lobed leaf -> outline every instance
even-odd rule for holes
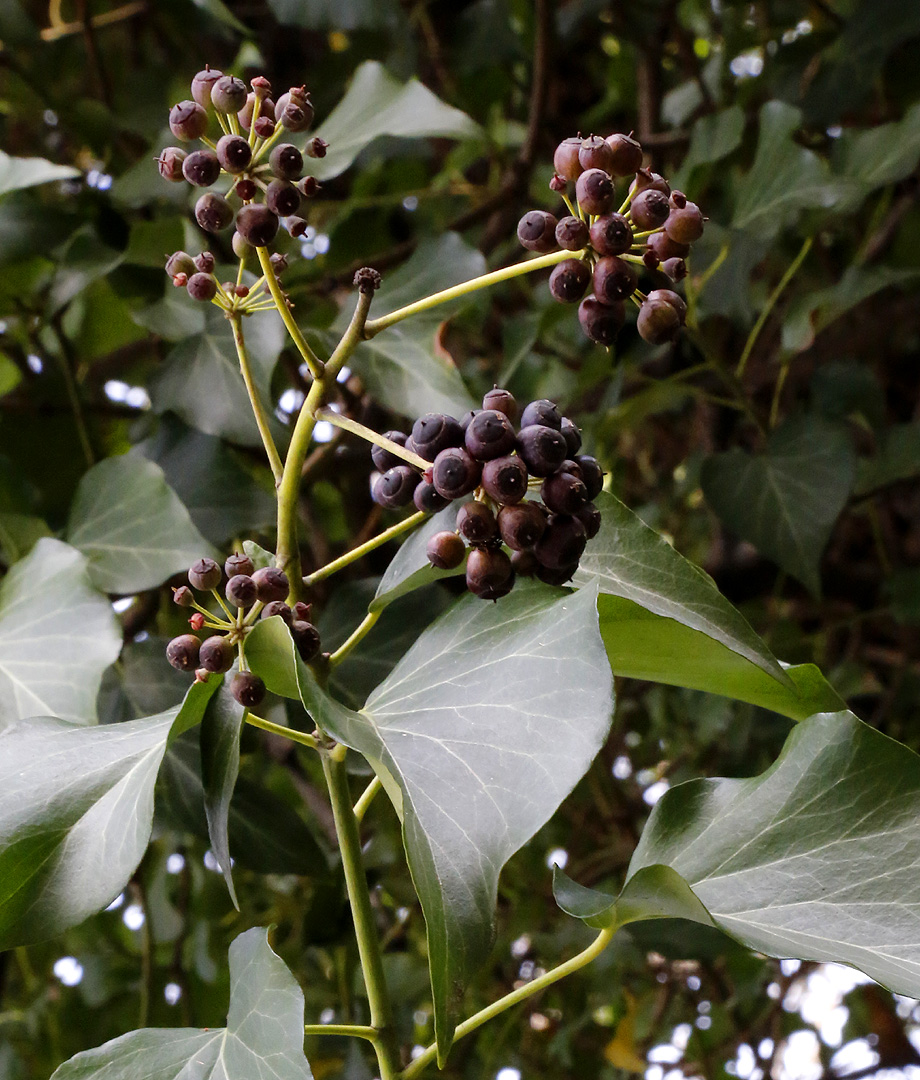
[[[229,844],[229,810],[239,770],[241,732],[244,724],[244,710],[231,694],[228,683],[224,682],[208,703],[201,721],[200,740],[204,804],[211,847],[223,874],[233,905],[240,910],[233,882]]]

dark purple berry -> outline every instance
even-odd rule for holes
[[[512,550],[525,550],[533,547],[546,529],[547,515],[536,502],[522,502],[513,506],[506,506],[501,509],[498,516],[498,525],[503,542]]]
[[[426,513],[435,513],[447,507],[451,500],[440,495],[431,483],[422,480],[416,487],[413,493],[413,502],[417,509]]]
[[[565,438],[559,430],[540,424],[530,424],[521,428],[518,437],[518,454],[523,460],[529,472],[534,476],[545,477],[554,472],[565,458],[567,451]]]
[[[375,481],[372,491],[372,498],[377,504],[386,508],[397,508],[408,504],[412,499],[414,490],[420,480],[419,474],[404,463],[386,471]]]
[[[473,501],[462,504],[457,514],[456,525],[462,536],[472,544],[487,544],[498,537],[498,527],[493,510],[484,503]]]
[[[298,132],[307,130],[312,122],[313,114],[312,106],[304,107],[292,101],[284,103],[280,99],[276,109],[276,118],[287,131]]]
[[[504,413],[491,409],[482,409],[471,421],[466,430],[464,438],[467,451],[478,461],[486,461],[507,455],[515,448],[516,436],[512,422]]]
[[[528,476],[526,466],[521,458],[515,455],[500,457],[486,462],[483,466],[481,482],[483,489],[490,498],[503,505],[508,505],[520,502],[527,492]]]
[[[667,196],[655,188],[647,188],[641,192],[633,199],[629,209],[630,216],[635,227],[640,230],[656,229],[668,220],[671,209]]]
[[[557,245],[566,250],[575,251],[583,249],[588,244],[589,234],[588,225],[578,217],[570,215],[559,219],[555,231],[555,237]]]
[[[213,274],[216,264],[216,259],[212,252],[208,251],[203,251],[194,257],[194,261],[197,271],[207,274]]]
[[[186,288],[189,296],[196,301],[205,302],[212,300],[215,296],[217,291],[217,281],[212,275],[198,272],[188,278]]]
[[[201,137],[207,129],[207,113],[201,105],[194,101],[187,100],[176,104],[171,110],[169,116],[169,126],[174,136],[183,141],[190,141]]]
[[[507,594],[513,585],[514,573],[509,556],[500,549],[472,548],[467,558],[466,581],[468,589],[479,598],[495,600]]]
[[[253,126],[255,133],[259,138],[268,139],[274,134],[276,124],[274,120],[264,115],[260,115],[254,121]]]
[[[170,146],[163,149],[156,160],[161,177],[172,182],[179,182],[184,179],[182,168],[187,152],[179,148]]]
[[[466,548],[462,540],[454,531],[442,531],[433,535],[428,542],[426,550],[429,561],[435,568],[447,570],[456,568],[462,563],[466,555]]]
[[[288,577],[281,569],[274,567],[263,567],[254,571],[251,576],[256,586],[258,600],[264,603],[279,602],[285,600],[290,589]]]
[[[547,399],[537,399],[526,406],[521,416],[520,427],[525,427],[536,424],[552,428],[556,430],[561,430],[561,416],[555,403]]]
[[[225,134],[217,142],[215,152],[221,167],[226,171],[232,174],[241,173],[250,164],[252,156],[252,150],[247,140],[240,135]]]
[[[372,461],[376,469],[382,473],[397,466],[405,464],[404,459],[398,457],[386,448],[373,444],[370,451]],[[391,430],[384,433],[384,437],[402,447],[406,445],[407,438],[406,434],[400,431]]]
[[[662,262],[660,269],[673,281],[679,281],[684,279],[688,273],[686,264],[683,258],[670,258]]]
[[[183,174],[188,181],[195,186],[208,187],[215,183],[220,175],[221,166],[216,154],[208,149],[192,151],[186,157],[183,163]]]
[[[224,75],[213,83],[210,95],[212,104],[217,111],[224,113],[237,112],[245,106],[248,97],[248,93],[245,83],[237,77],[229,75]]]
[[[318,630],[310,621],[295,619],[290,626],[292,636],[301,659],[308,664],[317,657],[321,650],[321,638]]]
[[[624,177],[637,172],[642,167],[643,152],[640,144],[630,136],[619,133],[614,133],[608,137],[607,144],[612,153],[612,159],[608,170],[613,176]]]
[[[496,386],[484,395],[482,406],[483,410],[495,410],[507,416],[512,423],[516,420],[518,412],[517,402],[510,392]]]
[[[581,477],[586,486],[588,499],[593,501],[602,490],[604,474],[602,469],[595,457],[588,455],[578,455],[574,460],[581,472]]]
[[[672,209],[664,227],[667,234],[675,243],[688,245],[700,238],[704,229],[704,219],[699,207],[694,203],[687,201],[683,207]]]
[[[248,202],[255,198],[258,189],[254,181],[248,178],[244,178],[237,181],[234,190],[238,197],[244,202]]]
[[[177,251],[168,258],[165,268],[167,273],[170,277],[174,277],[178,274],[183,273],[190,276],[196,272],[197,268],[193,259],[189,254],[183,251]]]
[[[541,565],[553,569],[560,570],[565,567],[575,566],[583,553],[587,542],[587,534],[584,526],[578,518],[567,515],[553,514],[549,519],[543,535],[534,547],[534,552]]]
[[[625,306],[621,301],[610,305],[600,302],[593,293],[581,302],[578,313],[580,323],[585,334],[593,341],[604,346],[612,346],[625,322]]]
[[[428,413],[417,419],[413,425],[411,437],[417,452],[428,461],[433,461],[442,450],[463,445],[463,431],[458,421],[446,414]]]
[[[296,214],[300,208],[302,197],[296,186],[287,180],[275,179],[268,184],[265,195],[266,205],[275,213],[281,217],[285,217]]]
[[[575,511],[575,515],[585,528],[587,538],[589,541],[597,535],[601,525],[601,514],[593,502],[588,502]]]
[[[211,673],[224,673],[232,667],[235,657],[235,650],[225,637],[218,635],[211,635],[201,644],[199,656],[200,666]]]
[[[535,556],[532,551],[528,550],[519,551],[514,549],[511,553],[510,560],[516,575],[529,577],[535,574],[539,566]]]
[[[237,574],[230,578],[225,587],[225,597],[231,605],[242,608],[248,607],[256,601],[257,595],[256,585],[251,576],[247,574]]]
[[[432,467],[432,482],[438,493],[445,498],[452,500],[473,491],[479,483],[481,475],[481,465],[463,448],[456,447],[443,450],[436,457]]]
[[[601,255],[619,255],[630,250],[633,240],[633,231],[626,217],[618,213],[612,213],[600,217],[590,226],[590,238],[592,246]]]
[[[181,586],[173,590],[173,600],[178,606],[187,607],[193,606],[194,602],[194,595],[191,589],[186,586]]]
[[[276,236],[279,225],[279,217],[267,207],[261,204],[244,205],[238,212],[236,219],[236,228],[246,241],[255,247],[267,246]]]
[[[299,600],[293,605],[292,612],[295,621],[310,621],[311,617],[312,605]]]
[[[555,231],[558,220],[551,214],[545,211],[533,210],[527,213],[520,219],[517,229],[517,235],[520,242],[526,249],[537,252],[546,253],[553,251],[556,247]]]
[[[228,579],[238,575],[252,575],[254,570],[254,565],[252,559],[244,553],[233,553],[225,560],[224,567],[224,573]]]
[[[567,472],[560,469],[545,479],[541,488],[541,495],[544,503],[550,511],[559,514],[573,514],[588,501],[587,489],[582,479],[573,472]]]
[[[677,243],[668,235],[667,231],[654,233],[646,238],[647,249],[653,252],[661,263],[672,258],[683,259],[690,253],[690,245]]]
[[[326,156],[329,144],[327,141],[319,137],[315,137],[307,142],[304,149],[304,153],[309,157],[315,159],[321,159]]]
[[[185,634],[177,637],[168,642],[166,649],[166,656],[170,664],[179,671],[193,671],[197,667],[200,647],[199,639],[194,634]]]
[[[214,192],[206,192],[197,200],[195,208],[195,215],[197,223],[203,230],[214,233],[219,232],[233,224],[234,210],[224,197]]]
[[[292,610],[287,603],[280,601],[271,601],[265,605],[259,618],[266,619],[276,616],[280,617],[289,627],[293,620],[293,615]]]
[[[576,181],[583,170],[579,160],[579,154],[583,140],[579,137],[571,137],[562,141],[556,148],[554,153],[553,164],[556,173],[567,180]]]
[[[318,194],[322,187],[318,180],[312,176],[306,176],[299,182],[298,187],[302,194],[308,198],[313,198]]]
[[[461,428],[464,434],[472,420],[481,410],[477,409],[473,409],[464,414],[459,421]]]
[[[305,235],[309,226],[307,220],[299,216],[289,216],[283,219],[283,223],[285,228],[293,238],[298,238]]]
[[[579,163],[583,170],[599,169],[608,173],[612,171],[614,156],[606,140],[600,136],[592,135],[582,141],[578,154]]]
[[[569,418],[563,417],[561,421],[561,431],[566,441],[567,453],[570,458],[577,454],[582,445],[582,438],[580,430]]]
[[[687,309],[686,304],[682,297],[674,291],[667,289],[659,289],[649,292],[647,299],[650,301],[662,300],[670,304],[677,311],[681,325],[685,325],[686,313]]]
[[[273,148],[269,157],[269,165],[274,176],[281,179],[292,181],[300,178],[302,174],[304,165],[303,156],[300,150],[291,143],[280,143]]]
[[[220,70],[211,69],[207,64],[204,69],[198,72],[193,78],[191,84],[191,91],[193,99],[201,106],[206,109],[211,107],[211,88],[224,75]]]
[[[193,588],[206,591],[214,590],[221,582],[221,570],[217,563],[212,559],[206,557],[197,561],[188,571],[188,579]]]
[[[250,131],[257,95],[250,92],[244,105],[238,113],[238,117],[241,128],[246,131]],[[259,114],[259,119],[267,119],[274,125],[275,105],[271,97],[261,99]]]
[[[576,182],[576,199],[583,212],[590,214],[606,214],[611,208],[614,197],[614,186],[610,176],[602,169],[591,169],[581,173]]]
[[[663,344],[674,339],[680,328],[680,317],[677,310],[673,305],[662,299],[654,300],[647,299],[641,305],[637,321],[637,328],[640,335],[647,342],[654,345]]]
[[[636,173],[635,179],[630,185],[629,191],[637,194],[647,189],[652,188],[661,192],[666,196],[670,196],[670,187],[664,177],[659,174],[647,169],[638,169]]]
[[[563,261],[555,266],[549,278],[549,290],[552,297],[556,300],[563,303],[574,303],[579,301],[584,294],[591,280],[591,269],[587,263],[577,259],[571,258]]]
[[[535,575],[539,580],[545,584],[553,586],[562,586],[571,580],[578,567],[577,562],[560,568],[551,568],[544,565],[535,560],[537,563]]]
[[[638,284],[638,276],[633,265],[616,256],[607,256],[597,261],[593,274],[594,294],[603,303],[612,304],[629,297],[635,290]]]
[[[234,675],[231,681],[231,692],[236,701],[245,708],[257,707],[264,699],[266,691],[265,684],[261,678],[248,671],[243,671]]]

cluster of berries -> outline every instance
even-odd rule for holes
[[[291,608],[285,601],[289,591],[289,580],[282,570],[272,567],[255,568],[250,556],[239,553],[227,557],[223,569],[213,560],[206,557],[197,561],[188,571],[190,587],[182,586],[174,590],[174,600],[179,606],[195,608],[188,624],[196,632],[206,628],[222,631],[200,641],[195,632],[174,637],[166,646],[166,655],[172,666],[183,672],[194,671],[199,681],[205,681],[210,673],[224,673],[230,670],[236,658],[237,650],[257,617],[268,618],[279,614],[288,626],[299,653],[305,662],[313,661],[321,654],[320,634],[310,620],[310,605],[298,602]],[[240,670],[232,677],[231,690],[236,700],[245,707],[254,708],[263,700],[266,691],[263,681],[250,671]],[[196,601],[193,589],[214,594],[228,620],[211,612]],[[217,590],[224,578],[224,602]],[[235,618],[230,611],[230,607],[237,610]]]
[[[600,528],[600,513],[591,501],[603,488],[603,473],[595,458],[580,454],[581,431],[548,400],[533,401],[521,413],[519,430],[514,430],[519,408],[512,394],[497,387],[485,394],[482,409],[470,411],[461,421],[442,414],[428,414],[415,421],[410,437],[399,431],[387,432],[385,438],[432,463],[424,473],[410,466],[391,451],[375,445],[371,459],[381,474],[373,484],[373,498],[380,506],[397,507],[413,502],[420,511],[437,512],[454,500],[475,492],[475,498],[459,508],[456,532],[444,531],[433,535],[427,548],[432,565],[444,569],[458,568],[466,557],[466,583],[470,591],[481,598],[495,600],[511,591],[516,574],[534,575],[548,584],[561,585],[572,577],[587,543]],[[530,490],[539,490],[542,501],[524,501]]]
[[[185,288],[192,299],[202,302],[212,301],[220,295],[219,303],[228,308],[239,307],[245,309],[248,305],[234,303],[234,298],[244,301],[251,296],[255,300],[252,290],[245,284],[230,281],[219,284],[214,274],[216,263],[214,255],[207,250],[194,257],[181,249],[168,256],[165,267],[175,286]],[[288,267],[288,260],[284,254],[276,252],[271,254],[270,260],[275,273],[278,277]]]
[[[567,138],[557,146],[554,156],[555,173],[549,188],[562,196],[571,214],[558,219],[547,211],[533,210],[523,216],[516,231],[521,244],[529,250],[545,254],[561,249],[579,253],[557,264],[548,282],[552,297],[564,303],[580,302],[579,321],[586,335],[599,344],[611,346],[625,322],[625,301],[631,297],[639,306],[638,331],[651,345],[673,340],[685,320],[686,304],[673,289],[655,289],[647,295],[638,290],[638,267],[661,271],[674,282],[687,274],[685,260],[691,244],[703,234],[704,220],[700,208],[658,174],[642,168],[643,154],[640,144],[629,135],[616,133],[606,138],[596,136]],[[635,174],[620,208],[615,209],[615,180]],[[575,203],[570,200],[567,187],[573,182]],[[582,299],[590,284],[594,293]]]
[[[315,177],[304,175],[305,158],[324,158],[328,144],[316,136],[301,146],[279,141],[282,135],[305,132],[313,122],[314,110],[305,87],[295,87],[273,100],[270,82],[260,75],[250,81],[250,90],[242,80],[206,66],[191,81],[192,98],[174,105],[168,118],[171,131],[181,142],[203,141],[203,147],[189,151],[175,145],[164,148],[157,159],[161,176],[172,182],[186,181],[196,187],[211,188],[225,176],[229,184],[225,194],[206,190],[196,202],[195,217],[202,229],[215,234],[235,224],[232,249],[241,259],[250,248],[271,245],[282,223],[291,236],[302,236],[308,225],[302,213],[303,199],[316,195],[320,186]],[[217,282],[191,282],[196,271],[188,275],[189,293],[197,299],[213,299]],[[206,135],[214,119],[222,133],[215,142]],[[231,197],[241,204],[235,210]],[[176,272],[189,273],[185,266]],[[210,297],[203,295],[213,287]]]

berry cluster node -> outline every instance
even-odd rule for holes
[[[374,445],[370,455],[380,474],[373,483],[372,496],[379,505],[393,509],[414,502],[417,509],[434,514],[452,501],[474,493],[474,499],[463,504],[457,513],[456,530],[436,533],[428,543],[427,554],[432,566],[454,570],[466,559],[466,583],[470,591],[481,598],[495,600],[511,591],[516,575],[535,575],[547,584],[560,585],[572,578],[587,543],[599,530],[601,516],[592,501],[603,488],[603,473],[595,458],[581,454],[581,432],[571,420],[561,416],[555,403],[544,399],[529,403],[518,418],[518,405],[509,391],[496,387],[485,395],[482,409],[472,410],[460,420],[444,414],[426,414],[415,421],[410,435],[396,431],[385,432],[387,440],[431,462],[424,472],[408,464],[390,449]],[[541,500],[524,500],[538,489]]]
[[[516,232],[523,247],[544,255],[561,249],[579,253],[556,264],[549,279],[550,294],[561,303],[579,303],[579,322],[588,338],[607,347],[613,344],[626,320],[626,301],[631,298],[639,306],[638,331],[651,345],[672,341],[685,321],[686,304],[674,290],[665,288],[645,294],[639,290],[639,270],[660,271],[675,283],[687,275],[686,260],[691,244],[702,235],[705,220],[698,206],[659,175],[643,167],[642,146],[628,134],[616,133],[606,138],[597,136],[565,138],[555,149],[551,190],[563,196],[570,213],[560,218],[544,210],[531,210],[521,218]],[[617,209],[616,182],[634,176],[620,205]],[[569,196],[574,184],[574,204]]]

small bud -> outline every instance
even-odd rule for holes
[[[371,293],[379,289],[382,282],[382,278],[379,272],[370,267],[365,267],[358,270],[355,274],[353,281],[354,285],[358,288],[361,293]]]
[[[263,99],[271,94],[271,86],[268,79],[261,75],[255,77],[251,80],[250,85],[256,96]]]
[[[173,600],[178,606],[189,607],[194,603],[194,596],[191,590],[186,586],[183,586],[173,589]]]
[[[328,149],[329,143],[325,140],[319,137],[315,137],[307,142],[304,152],[308,157],[320,159],[325,157]]]
[[[245,202],[251,201],[255,196],[257,192],[257,185],[249,178],[238,181],[235,187],[235,192],[240,199]]]
[[[321,189],[322,185],[317,181],[315,177],[307,176],[302,179],[297,186],[304,196],[310,198],[315,197]]]
[[[275,121],[271,118],[267,116],[259,116],[256,120],[254,125],[256,135],[262,138],[268,138],[274,133],[275,127]]]
[[[211,674],[206,668],[200,668],[195,670],[195,683],[207,683]]]
[[[193,630],[198,631],[202,629],[204,625],[205,619],[203,614],[199,612],[195,612],[189,619],[189,624]]]
[[[561,193],[566,191],[567,187],[567,183],[566,179],[558,174],[554,174],[549,183],[549,189],[556,193]]]

